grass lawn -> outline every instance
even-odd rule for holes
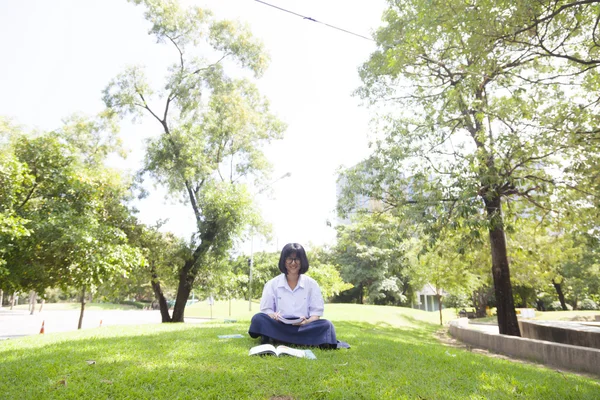
[[[495,358],[443,345],[435,337],[440,327],[428,320],[436,321],[437,314],[401,308],[339,304],[326,306],[327,315],[335,324],[339,339],[352,344],[351,350],[313,350],[318,360],[248,356],[248,349],[259,343],[246,335],[249,319],[232,312],[239,322],[225,323],[222,319],[200,324],[166,324],[135,326],[113,326],[67,333],[40,335],[0,342],[0,398],[15,399],[263,399],[599,399],[600,381],[578,375],[558,372],[552,369]],[[218,339],[218,335],[238,333],[245,336],[240,339]],[[218,307],[223,306],[229,317],[227,304],[217,304],[212,308],[216,319]]]
[[[439,312],[426,312],[414,309],[401,307],[346,304],[325,304],[325,318],[335,321],[351,321],[375,323],[386,322],[392,326],[409,326],[413,320],[435,324],[439,324]],[[249,305],[247,301],[231,301],[231,309],[228,301],[216,301],[212,307],[206,302],[199,302],[185,308],[185,318],[211,318],[221,320],[231,319],[250,320],[252,316],[259,311],[259,302],[252,302],[252,311],[249,310]],[[454,309],[447,309],[442,311],[444,324],[457,317]]]

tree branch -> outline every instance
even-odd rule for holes
[[[17,208],[18,209],[20,209],[25,206],[25,204],[29,201],[36,189],[38,185],[38,184],[37,180],[33,185],[31,189],[28,194],[24,200]]]

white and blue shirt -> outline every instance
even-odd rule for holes
[[[295,316],[300,317],[323,316],[324,304],[320,288],[315,280],[301,273],[296,287],[292,290],[287,282],[285,274],[281,274],[266,283],[263,290],[260,306],[260,311],[267,314],[277,312],[284,316]]]

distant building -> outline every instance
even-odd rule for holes
[[[416,292],[417,303],[413,302],[411,305],[412,308],[427,311],[439,311],[440,308],[436,290],[432,284],[428,283],[420,290]],[[443,297],[449,294],[445,290],[441,289],[441,296]],[[442,303],[442,309],[444,309],[443,301]]]

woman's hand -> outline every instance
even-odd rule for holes
[[[304,319],[300,322],[292,325],[294,325],[299,326],[308,324],[319,319],[319,316],[311,316],[310,318],[302,317]]]
[[[275,312],[273,313],[269,313],[268,315],[273,319],[278,320],[278,319],[280,315],[280,313],[279,312]]]
[[[297,326],[304,325],[308,322],[305,321],[307,321],[306,317],[301,317],[302,319],[303,320],[297,323],[291,324]]]

